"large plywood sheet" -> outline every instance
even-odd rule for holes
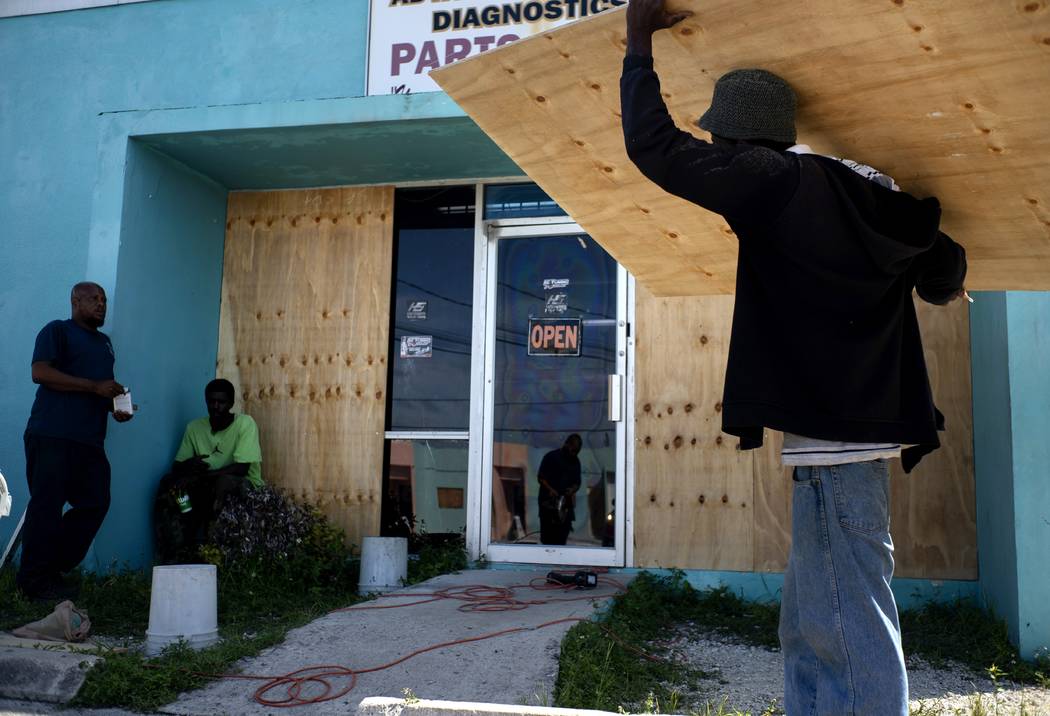
[[[922,196],[937,195],[944,205],[943,228],[968,248],[970,289],[1050,289],[1050,37],[1050,0],[766,0],[762,2],[671,0],[670,7],[695,10],[696,16],[655,37],[656,64],[668,106],[680,127],[705,137],[692,123],[709,104],[714,82],[723,72],[740,67],[765,67],[787,78],[800,94],[799,137],[819,152],[863,161],[893,175],[905,189]],[[626,157],[620,128],[618,80],[625,45],[624,10],[615,10],[439,69],[431,74],[495,142],[655,295],[699,295],[733,291],[736,241],[720,217],[666,194],[643,178]]]
[[[743,452],[736,449],[737,439],[720,433],[720,406],[732,313],[731,297],[658,298],[639,288],[636,325],[636,394],[635,565],[765,572],[780,572],[786,568],[791,532],[791,470],[780,465],[781,433],[768,429],[763,449]],[[893,462],[891,527],[895,544],[898,576],[934,579],[976,579],[977,565],[968,314],[962,301],[942,309],[916,301],[931,383],[938,406],[946,415],[947,431],[941,434],[942,448],[924,459],[917,469],[907,476]]]
[[[346,534],[349,542],[360,545],[362,537],[378,534],[381,499],[392,243],[393,191],[391,187],[233,193],[229,198],[217,374],[237,385],[239,408],[257,420],[262,440],[264,478],[299,500],[317,504]]]

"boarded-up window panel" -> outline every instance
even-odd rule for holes
[[[960,300],[946,307],[938,307],[916,300],[931,385],[937,406],[946,416],[946,432],[941,433],[942,448],[927,456],[911,474],[905,474],[897,461],[892,461],[891,530],[895,544],[896,576],[935,579],[977,579],[977,558],[968,305]],[[791,469],[780,466],[779,453],[782,437],[777,431],[766,431],[766,445],[755,456],[755,571],[782,571],[786,568],[790,538]]]
[[[721,402],[732,315],[733,297],[681,298],[656,298],[639,285],[636,313],[635,564],[647,567],[670,567],[750,571],[753,567],[752,527],[753,453],[736,450],[736,439],[721,433]]]
[[[260,426],[264,479],[299,500],[314,503],[345,532],[349,543],[360,545],[362,537],[378,533],[381,495],[392,239],[393,191],[392,187],[231,193],[228,208],[217,375],[230,379],[238,388],[238,408],[253,416]]]
[[[444,509],[462,509],[464,506],[464,490],[461,488],[455,488],[437,487],[437,495],[438,507]]]
[[[721,415],[714,409],[721,398],[732,311],[731,297],[657,299],[640,288],[637,308],[635,562],[639,566],[781,572],[786,568],[790,540],[791,470],[780,465],[781,434],[767,430],[764,448],[742,453],[736,450],[736,438],[719,433]],[[898,576],[937,579],[976,579],[977,573],[971,399],[967,306],[959,302],[943,309],[916,301],[933,391],[949,430],[941,435],[943,446],[906,477],[894,462],[892,520]]]
[[[936,307],[916,299],[917,312],[923,337],[927,367],[936,404],[945,416],[946,431],[939,434],[943,447],[926,457],[911,474],[905,475],[898,461],[893,462],[891,522],[898,576],[937,579],[976,579],[978,575],[969,320],[968,304],[960,300],[946,307]]]

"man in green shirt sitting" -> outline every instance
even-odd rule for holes
[[[195,560],[200,546],[208,541],[213,524],[228,497],[243,494],[249,489],[262,486],[260,448],[257,425],[249,415],[231,413],[235,400],[234,386],[226,379],[215,379],[206,386],[205,394],[208,416],[191,421],[187,426],[170,473],[160,480],[154,511],[155,532],[158,561],[164,563],[188,558]]]

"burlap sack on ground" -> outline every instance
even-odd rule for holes
[[[13,635],[20,638],[54,641],[81,642],[87,638],[90,632],[90,621],[86,612],[77,609],[72,601],[67,600],[57,604],[53,612],[44,618],[11,631]]]

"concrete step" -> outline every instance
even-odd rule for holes
[[[0,697],[57,703],[66,703],[74,697],[83,683],[90,668],[99,661],[99,657],[65,650],[62,643],[52,643],[58,647],[28,648],[17,646],[0,646]]]
[[[395,698],[385,697],[369,697],[362,700],[357,707],[356,716],[623,716],[603,711],[523,705],[514,705],[494,703]]]

